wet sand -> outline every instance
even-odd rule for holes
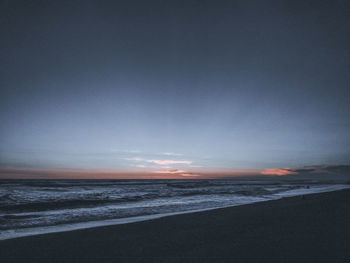
[[[350,190],[342,190],[333,192],[286,198],[278,200],[201,212],[171,216],[153,220],[121,225],[110,226],[25,237],[0,241],[0,259],[2,263],[11,262],[122,262],[270,262],[350,262]]]

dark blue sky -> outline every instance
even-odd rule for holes
[[[0,142],[0,161],[2,166],[10,166],[130,170],[141,171],[177,170],[191,171],[211,169],[261,169],[279,167],[301,167],[305,165],[341,164],[350,162],[350,88],[350,1],[182,1],[1,1],[0,8],[1,35],[0,48],[1,69]]]

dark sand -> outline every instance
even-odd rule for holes
[[[111,226],[18,238],[4,241],[0,241],[0,262],[144,262],[288,262],[350,262],[350,190],[343,190],[334,192],[309,195],[304,199],[300,196],[273,201],[196,213],[173,216],[154,220],[122,225]]]

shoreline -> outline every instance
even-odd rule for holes
[[[311,194],[303,197],[298,196],[269,201],[226,208],[220,208],[209,211],[183,214],[128,224],[106,226],[72,231],[30,236],[0,241],[1,262],[154,262],[287,262],[348,262],[350,258],[350,189],[330,192]]]
[[[185,214],[189,214],[228,208],[253,204],[272,201],[287,198],[304,195],[308,195],[338,191],[350,188],[350,186],[346,185],[336,185],[329,187],[329,189],[322,189],[319,191],[314,191],[317,189],[310,189],[314,192],[311,191],[303,193],[293,193],[293,190],[287,192],[285,195],[281,194],[281,196],[274,199],[268,199],[239,204],[232,205],[220,207],[216,207],[194,210],[182,211],[169,213],[148,215],[132,217],[112,219],[94,221],[82,222],[70,224],[65,224],[54,226],[49,226],[30,228],[26,228],[15,230],[7,230],[0,232],[0,241],[25,237],[31,236],[51,234],[65,232],[110,226],[127,224],[155,220],[161,218]]]

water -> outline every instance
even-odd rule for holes
[[[239,205],[281,198],[287,196],[336,190],[350,187],[349,185],[327,184],[321,184],[313,182],[288,182],[248,180],[241,181],[232,180],[0,180],[0,239],[4,239],[34,234],[61,231],[110,224],[126,223],[160,217],[166,215],[211,209],[215,208]]]

